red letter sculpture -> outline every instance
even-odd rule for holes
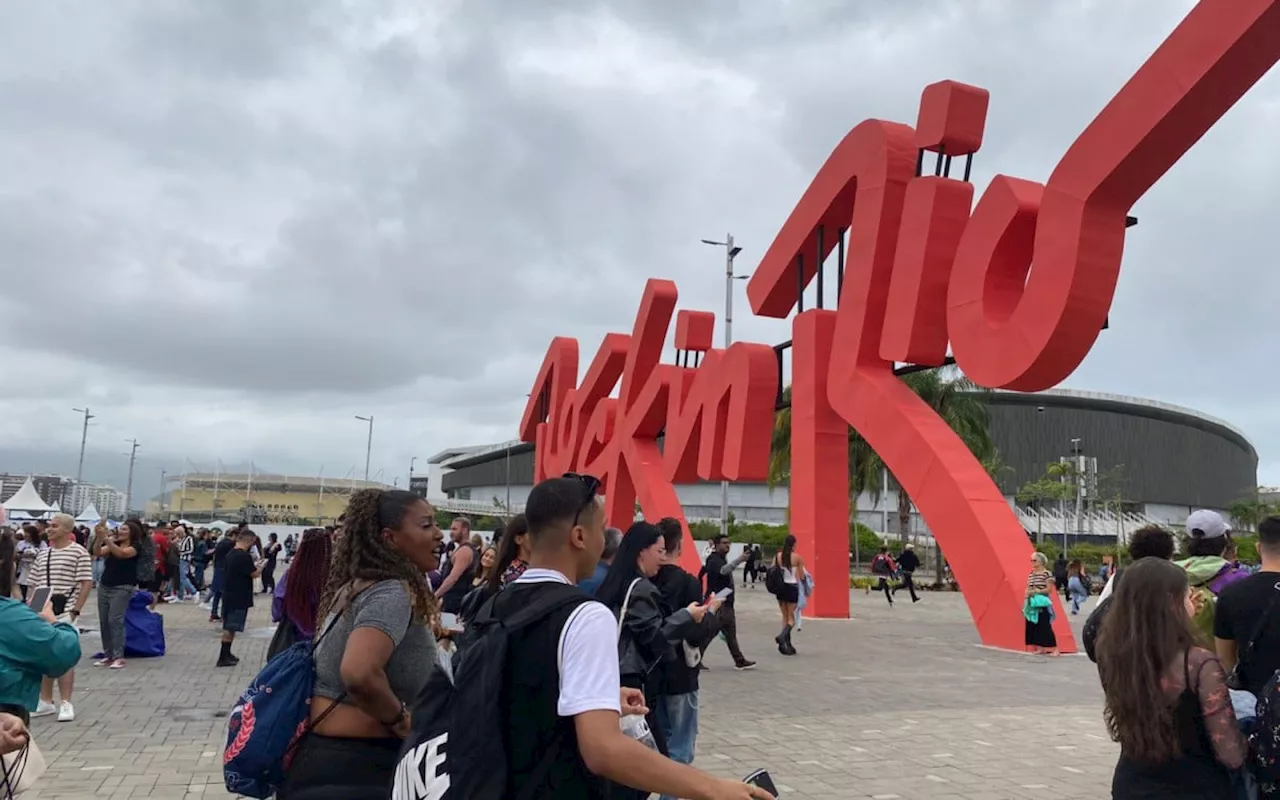
[[[757,314],[785,318],[837,239],[822,233],[849,229],[849,258],[832,334],[826,332],[831,311],[805,311],[795,318],[792,455],[793,528],[816,562],[815,613],[847,611],[843,529],[834,518],[848,507],[832,480],[818,487],[825,470],[847,471],[828,407],[864,436],[905,488],[947,555],[984,644],[1023,649],[1022,605],[1032,546],[1004,497],[956,434],[893,374],[894,360],[939,366],[949,338],[958,364],[970,378],[986,386],[1030,391],[1049,388],[1070,374],[1089,351],[1107,315],[1116,283],[1128,209],[1280,56],[1280,0],[1203,0],[1067,151],[1046,186],[998,175],[970,216],[971,186],[944,176],[916,176],[923,151],[965,157],[981,148],[988,93],[950,81],[927,87],[916,128],[882,121],[862,122],[837,146],[781,229],[747,288]],[[1056,630],[1064,651],[1075,647],[1059,603]],[[825,384],[811,363],[830,349]]]
[[[682,312],[677,328],[677,346],[703,355],[699,367],[689,368],[659,362],[678,296],[674,282],[656,279],[648,281],[631,336],[608,334],[580,388],[571,388],[576,381],[577,341],[558,337],[549,349],[535,383],[519,430],[522,440],[536,443],[536,481],[576,469],[603,479],[608,523],[624,530],[634,521],[637,501],[647,520],[676,517],[689,534],[674,482],[721,479],[759,481],[766,478],[778,375],[777,361],[770,346],[740,342],[723,351],[710,348],[713,314]],[[691,541],[684,549],[683,561],[696,572],[700,557]],[[618,398],[608,396],[621,378]],[[665,446],[660,451],[657,438],[666,433]]]
[[[1045,184],[997,175],[972,211],[973,185],[950,177],[950,160],[978,153],[983,140],[989,93],[947,80],[925,88],[916,127],[868,119],[839,142],[782,227],[747,287],[756,314],[785,318],[847,228],[850,251],[837,310],[804,310],[793,321],[791,526],[816,576],[811,611],[817,616],[848,616],[848,424],[865,438],[904,487],[944,549],[985,645],[1023,649],[1024,620],[1021,614],[1032,546],[1005,498],[957,435],[893,374],[895,361],[938,367],[945,362],[949,341],[960,369],[981,385],[1027,391],[1047,389],[1070,375],[1089,351],[1108,314],[1119,270],[1128,209],[1280,58],[1280,0],[1202,0],[1071,146]],[[711,348],[713,315],[683,311],[677,321],[676,348],[702,356],[699,368],[659,363],[678,295],[672,281],[650,280],[631,335],[608,334],[580,386],[577,382],[578,344],[564,337],[551,342],[519,429],[522,440],[536,443],[536,480],[577,469],[604,479],[609,522],[625,529],[634,517],[637,498],[646,518],[683,517],[674,485],[699,479],[761,481],[766,476],[779,373],[772,347],[742,342],[722,351]],[[1057,598],[1056,634],[1065,652],[1075,647]],[[926,151],[938,154],[935,176],[918,175]],[[696,569],[698,556],[691,545],[684,552],[686,566]]]

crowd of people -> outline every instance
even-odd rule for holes
[[[1135,531],[1129,543],[1130,566],[1100,574],[1105,584],[1083,630],[1083,644],[1090,659],[1096,662],[1105,699],[1104,722],[1122,750],[1112,778],[1112,797],[1123,800],[1147,798],[1230,799],[1280,796],[1277,761],[1280,751],[1280,679],[1274,677],[1280,665],[1280,527],[1280,517],[1267,517],[1258,527],[1259,566],[1239,563],[1228,522],[1213,510],[1199,510],[1186,521],[1186,558],[1174,560],[1178,544],[1171,532],[1154,524]],[[1079,562],[1061,561],[1052,572],[1044,555],[1034,552],[1025,594],[1026,645],[1033,654],[1058,655],[1054,626],[1054,595],[1065,588],[1074,614],[1090,594],[1089,577]]]
[[[487,542],[460,516],[442,533],[432,506],[412,492],[371,489],[356,493],[338,525],[265,541],[244,524],[223,533],[130,519],[117,528],[78,529],[67,514],[0,535],[0,750],[28,747],[31,716],[74,720],[74,671],[81,658],[78,620],[95,589],[104,650],[96,667],[125,668],[124,612],[141,587],[163,602],[202,602],[222,631],[217,666],[236,666],[235,635],[244,630],[256,596],[268,595],[275,629],[269,660],[306,641],[314,660],[314,687],[277,796],[291,800],[440,797],[440,785],[466,786],[471,776],[422,732],[459,723],[429,717],[433,675],[492,675],[506,728],[504,786],[511,797],[770,798],[763,788],[693,770],[704,652],[723,638],[738,670],[755,667],[738,646],[734,605],[736,569],[751,562],[777,600],[782,626],[775,640],[781,655],[795,655],[792,633],[813,580],[791,536],[768,564],[752,546],[730,561],[728,537],[715,537],[698,576],[679,566],[687,532],[677,519],[635,522],[626,532],[606,526],[597,480],[571,475],[542,482],[529,495],[525,511]],[[1155,525],[1135,532],[1129,544],[1130,566],[1110,573],[1082,637],[1102,681],[1107,726],[1122,748],[1112,785],[1115,798],[1220,798],[1275,796],[1265,764],[1280,740],[1280,615],[1280,516],[1259,525],[1259,569],[1236,562],[1228,524],[1217,513],[1200,510],[1187,519],[1187,558],[1174,561],[1175,536]],[[1026,644],[1033,653],[1056,654],[1054,596],[1062,587],[1042,554],[1034,554],[1025,594]],[[885,548],[871,564],[881,590],[892,603],[894,576],[909,590],[914,554],[907,548],[895,559]],[[1081,593],[1083,569],[1068,563],[1068,597]],[[484,645],[496,628],[509,638],[501,649]],[[282,553],[290,564],[281,582],[273,578]]]

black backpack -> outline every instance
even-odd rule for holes
[[[1102,622],[1108,612],[1123,571],[1121,568],[1115,572],[1111,578],[1112,588],[1112,594],[1098,604],[1086,621],[1083,627],[1081,637],[1087,656],[1092,662],[1097,663],[1096,652],[1096,639]]]
[[[785,582],[782,568],[776,560],[769,568],[765,577],[765,588],[771,594],[777,596],[782,590]]]
[[[505,743],[509,726],[505,704],[509,636],[563,609],[591,601],[578,587],[550,582],[529,603],[502,619],[494,615],[495,602],[501,594],[488,599],[470,624],[452,661],[452,676],[437,663],[413,708],[411,732],[400,752],[392,796],[393,800],[464,800],[509,797],[509,779]],[[517,798],[530,796],[543,785],[557,748],[548,747],[544,759]]]

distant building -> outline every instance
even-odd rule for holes
[[[184,476],[173,476],[163,495],[148,502],[145,511],[148,518],[180,518],[202,523],[218,519],[235,522],[243,519],[252,523],[299,524],[330,524],[344,512],[353,493],[365,488],[392,488],[382,483],[348,479],[333,479],[310,476],[289,476],[261,473],[245,474],[189,473]]]
[[[62,504],[63,510],[73,515],[78,515],[91,505],[105,518],[119,521],[126,516],[125,501],[125,493],[111,486],[87,483],[71,484],[65,494],[66,502]]]
[[[61,510],[66,510],[70,492],[74,485],[74,480],[65,476],[53,475],[43,475],[0,473],[0,502],[6,501],[13,497],[30,477],[37,492],[46,503],[58,506]]]
[[[1228,423],[1197,411],[1150,400],[1058,388],[1039,393],[994,392],[986,396],[991,433],[1002,463],[995,482],[1031,533],[1043,522],[1045,533],[1117,534],[1150,522],[1180,527],[1190,512],[1201,507],[1224,511],[1237,499],[1255,495],[1258,453],[1243,433]],[[534,445],[514,440],[495,444],[448,448],[429,460],[441,476],[431,484],[434,503],[448,509],[450,502],[483,504],[500,513],[508,495],[515,510],[521,510],[533,485]],[[789,505],[788,485],[741,481],[729,484],[729,510],[743,522],[786,523]],[[1080,501],[1052,502],[1042,513],[1017,503],[1019,488],[1044,476],[1048,465],[1062,459],[1083,461]],[[886,479],[878,496],[866,492],[856,500],[858,520],[877,532],[895,532],[899,529],[897,488]],[[720,482],[702,481],[674,487],[688,519],[717,520],[720,514]],[[913,508],[908,517],[909,532],[926,534],[929,530]]]

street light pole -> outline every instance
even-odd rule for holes
[[[504,510],[507,518],[510,519],[511,515],[511,446],[508,441],[506,448],[505,458],[506,482],[506,493],[505,506]]]
[[[355,415],[355,419],[368,422],[368,433],[366,453],[366,459],[364,475],[364,480],[367,484],[369,480],[370,460],[374,421],[374,415],[367,416]]]
[[[411,457],[411,460],[409,470],[409,478],[408,489],[411,491],[415,490],[413,482],[414,476],[414,467],[416,463],[417,457]]]
[[[726,255],[725,260],[725,306],[724,329],[724,349],[728,349],[732,342],[732,326],[733,282],[737,279],[743,279],[748,276],[738,276],[734,274],[734,258],[742,251],[740,247],[735,246],[733,236],[729,232],[723,242],[704,239],[700,241],[705,244],[724,247]],[[721,481],[721,536],[728,536],[728,520],[729,510],[728,503],[729,481]]]
[[[82,479],[83,465],[87,439],[87,430],[90,420],[95,417],[90,412],[89,407],[82,408],[72,408],[73,411],[83,414],[83,420],[82,435],[76,479],[77,486],[81,483]]]
[[[127,482],[125,504],[124,510],[126,517],[131,510],[131,495],[134,469],[136,458],[136,452],[140,445],[136,439],[124,440],[132,445],[131,449]]]
[[[1074,520],[1076,529],[1077,541],[1083,527],[1081,523],[1082,505],[1082,482],[1083,476],[1082,461],[1080,457],[1082,440],[1078,438],[1072,438],[1072,470],[1075,474],[1075,507]],[[1064,533],[1064,555],[1065,553],[1065,531]]]

